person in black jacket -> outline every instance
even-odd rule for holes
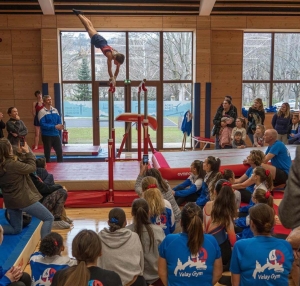
[[[252,146],[254,143],[254,134],[256,130],[256,125],[259,124],[264,125],[265,116],[265,112],[262,100],[261,98],[256,98],[254,101],[253,105],[249,108],[248,113],[247,119],[248,119],[247,133],[252,143]]]
[[[3,114],[4,113],[0,112],[0,138],[3,138],[4,137],[3,130],[4,128],[5,130],[5,124],[2,119],[3,118]]]
[[[233,110],[236,114],[237,116],[238,114],[237,109],[232,103],[232,96],[228,95],[226,95],[224,99],[225,100],[227,99],[231,101],[231,109],[233,109]],[[221,109],[222,111],[223,107],[223,102],[222,102],[219,107],[218,110]]]
[[[231,101],[228,99],[226,99],[223,101],[222,108],[219,107],[217,111],[213,120],[214,128],[212,134],[214,137],[215,135],[215,149],[220,149],[219,140],[219,135],[221,127],[221,121],[222,117],[228,117],[232,118],[232,123],[227,124],[227,127],[234,128],[235,126],[235,121],[237,117],[237,115],[232,107]]]
[[[52,212],[54,217],[53,228],[57,228],[64,229],[70,228],[70,224],[63,220],[62,221],[62,216],[65,202],[67,198],[67,192],[60,184],[55,184],[50,186],[44,183],[35,173],[31,173],[30,176],[35,186],[39,192],[43,197],[40,201],[50,212]]]

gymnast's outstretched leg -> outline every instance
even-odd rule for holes
[[[92,23],[87,17],[83,15],[81,11],[74,9],[73,8],[73,12],[77,15],[84,26],[90,37],[91,38],[96,34],[98,33],[96,29],[94,27]]]

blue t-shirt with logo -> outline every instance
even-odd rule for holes
[[[253,172],[253,168],[251,166],[250,169],[249,167],[245,173],[245,175],[249,178],[251,177]],[[246,186],[246,190],[250,191],[252,193],[254,192],[254,188],[255,184],[253,184],[251,185],[247,187]]]
[[[289,151],[284,144],[280,141],[276,140],[274,144],[268,147],[266,151],[266,155],[269,153],[275,155],[271,160],[272,165],[279,169],[283,170],[284,172],[288,174],[292,163],[291,158]]]
[[[257,236],[247,239],[243,239],[236,242],[233,249],[231,261],[230,270],[233,274],[240,274],[240,286],[244,286],[253,285],[258,286],[262,285],[277,286],[288,285],[288,276],[290,272],[294,258],[293,257],[293,253],[291,245],[287,241],[267,236]]]
[[[188,237],[186,233],[182,233],[178,234],[170,234],[165,238],[159,247],[159,251],[160,257],[166,259],[168,274],[168,286],[187,286],[194,285],[211,286],[213,277],[213,268],[215,260],[221,257],[221,254],[219,246],[216,240],[212,235],[204,234],[204,242],[197,255],[191,255],[189,248],[187,247]]]

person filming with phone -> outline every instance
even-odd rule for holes
[[[9,107],[7,113],[10,118],[6,123],[6,128],[8,133],[8,137],[7,138],[10,142],[12,146],[14,146],[19,145],[19,141],[20,142],[20,146],[24,146],[25,142],[25,138],[28,133],[28,132],[27,128],[22,120],[21,120],[19,114],[18,116],[18,111],[16,107]]]

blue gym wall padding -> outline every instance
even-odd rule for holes
[[[49,95],[48,87],[48,83],[42,83],[42,94],[45,95]]]
[[[200,136],[200,102],[201,88],[201,84],[199,83],[195,83],[194,86],[194,94],[193,115],[194,121],[193,119],[194,133],[193,131],[194,136]]]
[[[210,134],[211,132],[210,128],[211,118],[211,83],[206,83],[206,87],[205,102],[205,138],[210,138]]]

